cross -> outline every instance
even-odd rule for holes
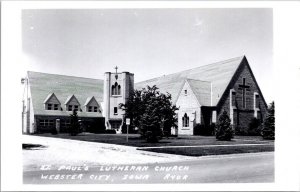
[[[244,78],[243,79],[243,84],[238,86],[242,89],[243,101],[242,99],[243,108],[245,108],[246,101],[244,100],[246,100],[245,97],[246,92],[246,88],[250,88],[250,86],[247,86],[245,81],[247,80]]]
[[[116,72],[115,77],[117,81],[118,77],[117,71],[118,67],[116,65],[115,70],[116,68]]]

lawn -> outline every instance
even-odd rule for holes
[[[180,136],[176,137],[164,138],[157,143],[147,143],[144,139],[140,138],[140,134],[129,134],[128,143],[126,140],[126,134],[96,134],[82,133],[76,136],[71,136],[68,134],[59,134],[55,135],[49,134],[39,134],[38,136],[52,137],[69,139],[85,141],[105,143],[122,145],[138,147],[148,147],[171,146],[180,146],[215,145],[225,145],[248,144],[254,144],[273,143],[273,141],[267,141],[258,136],[237,136],[231,141],[217,141],[214,136]]]
[[[253,145],[237,146],[231,145],[233,146],[223,146],[209,147],[205,147],[205,145],[200,147],[193,147],[167,148],[150,148],[142,149],[140,148],[139,150],[151,151],[152,152],[164,153],[181,155],[192,156],[197,156],[218,155],[232,154],[241,153],[250,153],[263,152],[274,151],[274,145],[270,144],[265,144],[267,145]]]

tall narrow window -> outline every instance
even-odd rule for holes
[[[118,84],[116,81],[114,85],[112,85],[112,93],[110,94],[115,95],[121,95],[121,86],[119,85]]]
[[[121,95],[121,87],[122,86],[118,85],[117,90],[117,95]]]
[[[231,102],[232,106],[236,106],[236,93],[234,90],[232,93],[232,104]]]
[[[58,110],[58,104],[54,104],[54,110]]]
[[[114,114],[117,115],[118,113],[118,108],[116,107],[114,107]]]
[[[187,90],[184,90],[184,94],[187,95]]]
[[[186,113],[185,113],[183,117],[182,116],[183,127],[189,127],[189,118]]]
[[[114,85],[112,85],[112,87],[111,94],[114,95],[115,95],[115,91],[116,89]]]
[[[257,93],[255,96],[255,108],[259,108],[259,95]]]

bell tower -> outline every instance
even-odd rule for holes
[[[119,106],[120,103],[126,103],[129,97],[130,93],[134,91],[134,75],[133,73],[125,72],[118,72],[118,68],[116,65],[115,70],[115,72],[107,72],[105,73],[104,84],[104,107],[105,123],[106,129],[114,129],[118,132],[116,133],[121,133],[121,126],[123,123],[124,112]]]

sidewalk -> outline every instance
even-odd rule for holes
[[[62,165],[74,165],[81,166],[86,165],[93,166],[107,164],[132,164],[168,162],[184,160],[197,158],[195,157],[158,153],[137,150],[137,147],[133,147],[120,145],[99,143],[64,139],[25,135],[24,135],[22,137],[23,144],[38,144],[46,147],[27,150],[23,150],[23,166],[25,170],[39,169],[43,165],[50,165],[54,167]]]

